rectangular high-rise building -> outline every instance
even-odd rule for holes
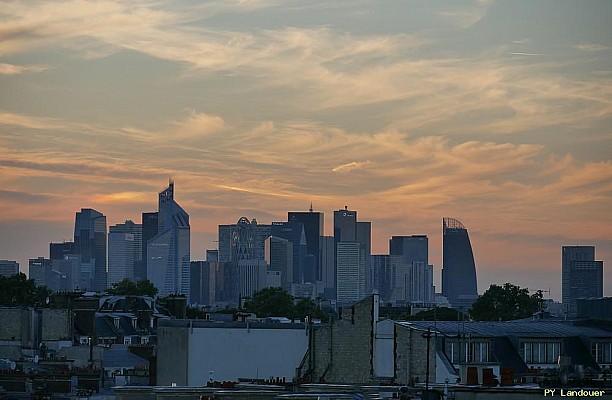
[[[336,293],[336,281],[335,258],[335,245],[333,236],[322,236],[320,239],[321,265],[321,269],[322,287],[325,298],[330,300],[335,299]]]
[[[384,254],[371,255],[371,267],[373,274],[373,281],[372,285],[374,290],[377,290],[380,296],[380,300],[385,303],[390,302],[393,285],[395,281],[395,271],[391,264],[390,255]]]
[[[359,297],[359,300],[370,293],[372,288],[372,280],[370,272],[371,232],[371,222],[357,222],[357,212],[346,208],[334,212],[334,231],[335,255],[336,259],[335,263],[336,277],[336,292],[339,297],[341,292],[347,291],[346,286],[341,290],[340,286],[340,281],[347,270],[341,272],[339,261],[341,243],[356,243],[359,245],[361,256],[364,260],[360,262],[358,269],[352,268],[351,271],[356,274],[360,282],[358,291],[351,298]],[[346,249],[355,247],[356,246],[341,246],[346,253]],[[343,293],[343,298],[348,299],[347,295]],[[363,285],[360,284],[363,279]],[[351,287],[356,288],[353,284]],[[340,298],[336,299],[340,302]]]
[[[287,222],[272,222],[270,231],[270,235],[279,238],[287,239],[292,245],[292,279],[291,283],[304,283],[305,281],[304,277],[307,252],[307,242],[303,223],[298,221],[291,221]],[[311,283],[314,280],[310,279]]]
[[[122,224],[113,225],[109,228],[108,241],[109,254],[108,255],[108,286],[121,281],[124,279],[135,280],[136,271],[141,262],[142,250],[142,226],[129,220]]]
[[[135,279],[138,280],[148,279],[147,274],[148,246],[148,242],[158,234],[158,212],[142,212],[141,227],[142,232],[141,247],[141,262],[136,266],[135,273]]]
[[[74,242],[64,242],[58,243],[50,243],[49,250],[50,260],[59,260],[63,259],[65,255],[70,254],[75,254],[75,250]]]
[[[191,261],[191,288],[190,292],[191,296],[191,303],[201,305],[212,305],[216,302],[217,298],[219,263],[216,261]]]
[[[337,285],[337,303],[340,305],[347,305],[361,300],[366,294],[365,248],[360,242],[338,242],[336,245]]]
[[[107,286],[107,238],[106,217],[101,213],[92,209],[81,209],[81,211],[76,213],[74,235],[74,247],[75,253],[81,255],[81,272],[80,287],[87,290],[104,291]]]
[[[303,223],[306,237],[307,247],[307,254],[312,255],[315,261],[312,265],[312,271],[305,269],[304,273],[305,281],[322,281],[321,251],[320,246],[320,239],[324,234],[324,213],[313,211],[312,204],[308,212],[288,212],[288,221],[297,221]]]
[[[14,275],[19,274],[19,264],[17,261],[7,260],[0,260],[0,276],[4,276],[6,277]]]
[[[389,243],[390,259],[395,272],[394,285],[392,289],[391,301],[397,304],[429,304],[434,302],[433,271],[433,266],[428,264],[428,237],[425,235],[412,235],[408,236],[393,236]]]
[[[577,300],[580,298],[593,297],[603,297],[603,261],[595,261],[595,246],[562,246],[562,302],[566,311],[571,318],[577,316]]]
[[[293,265],[294,260],[293,253],[293,244],[287,239],[274,236],[271,236],[265,240],[265,261],[268,263],[270,271],[276,271],[280,273],[281,287],[289,292],[291,291],[291,287],[293,282]]]
[[[39,258],[29,259],[29,279],[33,279],[36,286],[46,286],[50,289],[53,285],[53,281],[54,275],[52,271],[51,260],[47,259],[43,257],[37,257]]]

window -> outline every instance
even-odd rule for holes
[[[599,364],[612,364],[612,342],[592,342],[592,354],[595,360]]]
[[[558,362],[558,358],[560,354],[560,342],[545,341],[543,342],[521,342],[520,347],[520,352],[526,364],[555,364]]]
[[[462,341],[450,340],[446,342],[446,353],[452,364],[463,363],[484,363],[489,362],[489,342],[483,341]]]

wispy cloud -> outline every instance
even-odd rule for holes
[[[359,162],[352,162],[337,166],[332,169],[333,172],[349,172],[354,170],[363,168],[367,165],[371,163],[370,161],[361,161]]]
[[[49,67],[41,65],[17,65],[4,63],[0,63],[0,74],[9,75],[16,75],[26,73],[35,73],[44,71]]]
[[[610,49],[610,47],[599,44],[586,43],[582,43],[578,45],[576,45],[573,47],[581,51],[590,52],[598,52]]]

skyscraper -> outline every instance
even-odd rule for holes
[[[137,264],[135,271],[135,279],[138,280],[147,279],[147,264],[148,256],[147,252],[148,248],[147,246],[148,242],[158,234],[158,212],[146,212],[142,214],[142,249],[141,262]]]
[[[357,213],[358,212],[346,209],[334,211],[334,239],[335,247],[336,291],[338,303],[356,301],[367,295],[371,289],[370,269],[371,229],[371,222],[357,222]],[[347,292],[353,290],[352,295]]]
[[[336,294],[335,289],[336,276],[335,271],[335,245],[333,236],[323,236],[320,238],[321,266],[321,273],[322,289],[325,299],[335,299]]]
[[[324,214],[320,212],[314,212],[311,205],[308,212],[288,212],[288,221],[298,221],[303,223],[306,237],[307,247],[307,254],[314,256],[315,261],[312,266],[312,271],[307,268],[304,271],[304,279],[306,282],[323,281],[322,273],[320,243],[320,239],[324,234]]]
[[[236,262],[244,259],[253,260],[263,260],[265,256],[264,242],[266,238],[270,236],[271,229],[271,225],[259,225],[254,218],[251,222],[245,217],[241,217],[236,224],[228,225],[218,225],[219,257],[219,262]]]
[[[393,287],[395,280],[395,270],[390,260],[390,256],[386,254],[371,255],[373,276],[373,288],[379,292],[380,298],[381,301],[386,303],[391,301],[391,296]]]
[[[595,261],[595,246],[562,246],[562,302],[566,311],[570,317],[575,317],[577,313],[577,299],[587,297],[603,297],[603,261]]]
[[[290,292],[293,281],[293,244],[287,239],[274,236],[269,236],[265,242],[265,259],[269,266],[269,271],[278,271],[281,275],[281,287]]]
[[[159,193],[158,208],[158,234],[147,242],[147,278],[159,289],[158,296],[166,296],[173,294],[182,294],[186,296],[189,305],[190,297],[190,233],[189,216],[174,199],[174,183],[171,179],[168,187]]]
[[[433,266],[428,264],[428,239],[426,235],[414,235],[410,236],[393,236],[389,242],[390,260],[395,273],[394,284],[392,288],[392,301],[407,304],[426,304],[434,302],[433,271]]]
[[[142,253],[142,226],[127,219],[125,223],[112,226],[109,228],[108,241],[109,254],[108,255],[108,285],[110,286],[124,279],[134,280],[137,266],[140,265]]]
[[[17,261],[7,260],[0,260],[0,276],[8,277],[14,275],[19,274],[19,264]]]
[[[292,264],[292,283],[301,283],[305,282],[304,277],[304,267],[306,262],[307,248],[307,242],[303,223],[298,221],[290,221],[286,222],[272,222],[271,226],[270,235],[279,238],[287,239],[292,245],[292,255],[293,259]]]
[[[76,213],[74,235],[74,247],[75,253],[81,255],[81,266],[80,287],[83,289],[101,291],[106,290],[107,280],[107,242],[106,217],[101,213],[92,209],[81,209],[81,211]]]
[[[34,280],[36,286],[45,286],[54,292],[63,288],[63,281],[61,273],[52,269],[51,260],[41,257],[34,259],[29,259],[29,279]]]
[[[453,218],[443,218],[443,258],[442,281],[442,294],[447,297],[452,307],[462,310],[469,310],[472,304],[478,297],[476,271],[473,253],[467,229],[463,225],[461,222]]]
[[[344,305],[359,301],[366,295],[365,258],[365,252],[361,243],[357,242],[338,242],[336,245],[337,285],[337,304]]]

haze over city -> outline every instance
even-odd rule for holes
[[[200,2],[4,1],[0,20],[0,259],[16,259],[26,272],[28,258],[48,255],[50,241],[72,240],[75,211],[87,206],[106,214],[109,225],[140,218],[141,212],[157,208],[157,194],[172,176],[176,184],[176,197],[191,217],[191,259],[203,259],[205,250],[216,248],[217,225],[235,223],[242,215],[266,223],[285,220],[288,211],[306,211],[311,203],[316,211],[324,212],[326,234],[333,234],[333,211],[347,206],[372,224],[372,253],[387,253],[391,235],[427,234],[437,292],[440,288],[442,217],[457,217],[468,228],[474,251],[480,294],[492,283],[512,282],[526,288],[550,290],[553,298],[561,300],[561,245],[596,245],[596,258],[609,265],[612,254],[612,146],[612,26],[610,1],[427,1],[220,1]],[[604,295],[612,293],[610,269],[604,267]]]

